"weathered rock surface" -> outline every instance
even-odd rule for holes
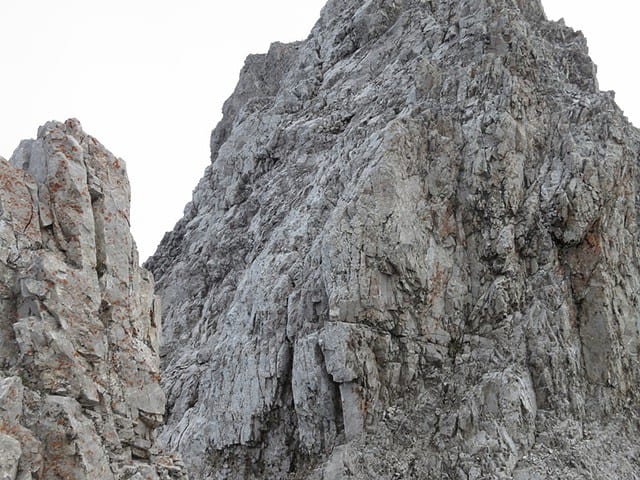
[[[150,273],[139,267],[136,249],[129,231],[129,187],[124,164],[84,131],[76,120],[64,123],[50,122],[40,128],[37,139],[22,142],[9,163],[0,158],[0,476],[1,480],[53,479],[186,479],[179,458],[161,454],[155,446],[156,428],[162,424],[166,400],[159,384],[159,357],[160,313]]]
[[[164,305],[164,385],[168,394],[168,423],[160,439],[182,453],[195,479],[445,479],[640,478],[638,407],[639,367],[638,165],[640,134],[625,119],[610,93],[600,92],[583,36],[560,23],[547,21],[539,0],[330,0],[307,41],[288,45],[274,44],[267,54],[248,57],[238,84],[211,139],[212,161],[179,223],[148,262]]]

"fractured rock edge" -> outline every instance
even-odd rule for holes
[[[50,122],[39,128],[37,139],[22,141],[9,162],[0,160],[0,478],[14,480],[67,478],[72,479],[187,479],[179,456],[163,454],[155,443],[157,427],[162,424],[166,400],[159,383],[160,310],[151,274],[139,266],[137,251],[129,230],[130,191],[124,162],[107,151],[98,141],[83,132],[78,121],[70,119],[64,123]]]

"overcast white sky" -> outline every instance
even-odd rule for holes
[[[173,228],[209,160],[209,133],[220,118],[221,105],[233,90],[246,54],[265,52],[272,41],[291,41],[305,38],[318,17],[325,0],[236,0],[232,2],[205,0],[0,0],[0,155],[8,159],[21,139],[34,137],[38,126],[51,119],[62,120],[71,117],[79,118],[85,130],[96,137],[116,155],[126,160],[132,187],[132,228],[143,260],[152,253],[166,230]],[[637,93],[640,69],[635,52],[640,44],[637,23],[640,16],[638,1],[622,0],[542,0],[551,19],[563,17],[569,25],[586,33],[594,61],[599,67],[600,88],[616,91],[618,103],[635,125],[640,125],[640,97]]]

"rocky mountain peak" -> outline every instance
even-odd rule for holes
[[[0,158],[0,391],[0,478],[5,479],[182,479],[187,478],[179,457],[162,454],[155,444],[156,430],[163,422],[166,400],[159,383],[160,310],[150,273],[139,267],[137,252],[129,230],[129,186],[124,162],[107,151],[96,139],[84,133],[77,119],[63,123],[49,122],[39,129],[37,139],[22,141],[9,162]]]
[[[247,479],[280,478],[334,479],[403,478],[633,478],[637,473],[638,301],[637,212],[639,132],[629,125],[609,93],[599,91],[584,37],[560,23],[547,21],[539,0],[370,1],[329,1],[307,40],[292,44],[273,44],[267,54],[250,56],[211,140],[212,161],[180,221],[148,262],[164,305],[163,384],[168,394],[168,422],[161,435],[163,443],[179,450],[196,478]]]
[[[125,165],[72,120],[46,123],[35,139],[22,142],[9,162],[0,158],[0,478],[14,480],[95,479],[172,480],[191,478],[227,480],[504,479],[639,478],[640,272],[638,228],[640,133],[627,122],[610,92],[600,92],[585,38],[561,23],[547,21],[539,0],[329,0],[307,40],[290,44],[274,43],[266,54],[249,56],[211,138],[211,162],[179,222],[142,269],[129,230],[129,190]]]

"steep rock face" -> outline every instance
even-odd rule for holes
[[[561,23],[548,22],[538,0],[330,0],[308,39],[293,45],[274,44],[266,55],[250,56],[211,140],[212,160],[183,217],[148,262],[164,305],[164,382],[168,395],[168,423],[160,438],[181,452],[196,479],[316,478],[320,479],[419,478],[450,479],[634,478],[638,476],[639,287],[637,227],[639,132],[627,123],[610,93],[599,92],[584,38]]]
[[[37,139],[22,142],[9,163],[0,158],[0,412],[0,479],[153,479],[186,478],[178,458],[160,454],[154,444],[156,428],[162,424],[166,400],[159,384],[159,357],[160,313],[150,273],[139,267],[136,248],[129,231],[129,187],[124,164],[83,131],[76,120],[64,123],[50,122],[40,128]]]

